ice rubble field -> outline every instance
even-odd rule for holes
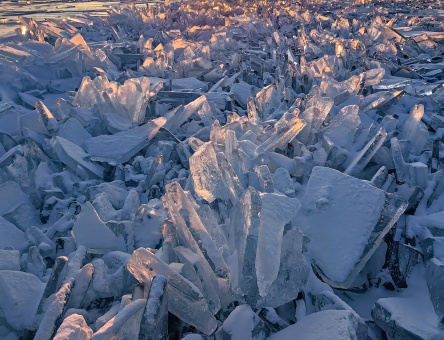
[[[303,5],[288,0],[274,3],[189,1],[146,7],[125,6],[99,18],[88,15],[39,22],[23,17],[17,33],[0,38],[0,339],[158,339],[444,339],[444,167],[441,161],[444,130],[443,15],[431,5],[419,2],[307,2]]]

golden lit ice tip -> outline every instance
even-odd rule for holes
[[[27,32],[27,30],[26,26],[21,26],[20,28],[22,36],[23,34],[24,36]]]

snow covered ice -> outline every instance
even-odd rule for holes
[[[238,1],[186,0],[127,4],[100,2],[68,5],[55,1],[42,4],[42,12],[28,17],[36,5],[6,1],[0,17],[0,28],[10,26],[9,33],[0,35],[0,339],[8,339],[390,339],[444,339],[444,166],[442,161],[444,128],[444,23],[439,3],[410,1]],[[82,8],[94,9],[95,13],[72,13]],[[60,18],[46,8],[56,5]]]

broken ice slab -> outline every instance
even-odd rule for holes
[[[79,168],[93,178],[103,178],[103,167],[97,163],[93,162],[89,160],[90,155],[85,152],[83,148],[71,142],[64,138],[56,136],[51,139],[51,145],[58,158],[76,173],[77,173]]]
[[[407,207],[407,201],[395,195],[387,193],[374,187],[370,183],[351,177],[329,168],[315,167],[312,172],[302,202],[302,206],[293,222],[310,238],[309,252],[319,275],[333,287],[342,288],[348,288],[382,241],[383,237],[387,233]]]
[[[332,141],[336,145],[342,147],[349,147],[353,143],[355,135],[358,129],[361,124],[361,120],[359,116],[359,107],[355,105],[351,105],[343,108],[340,111],[336,116],[334,116],[327,127],[321,130],[322,135]]]
[[[426,280],[427,284],[430,294],[430,298],[436,314],[438,317],[440,324],[444,323],[444,263],[439,260],[433,257],[427,264],[426,271]]]
[[[241,195],[243,188],[235,172],[222,153],[216,153],[212,143],[206,143],[195,152],[189,159],[190,169],[194,185],[194,189],[196,193],[210,203],[217,199],[225,201],[231,201],[232,204],[235,204]]]
[[[256,94],[256,101],[258,110],[261,117],[263,118],[267,117],[272,113],[280,106],[281,102],[281,97],[282,95],[279,90],[277,82],[270,85],[265,87],[260,91]]]
[[[91,339],[93,332],[86,322],[84,317],[79,314],[71,314],[64,319],[56,334],[53,339],[55,340],[72,339]]]
[[[36,315],[36,321],[40,325],[35,335],[34,339],[41,340],[47,340],[51,339],[58,325],[55,325],[64,312],[66,303],[72,288],[72,282],[65,282],[61,287],[47,302],[44,307],[43,315]]]
[[[168,310],[173,314],[183,321],[193,326],[197,329],[205,334],[209,335],[213,333],[217,327],[217,322],[213,315],[209,311],[208,306],[200,291],[191,282],[187,280],[149,251],[143,248],[139,248],[132,255],[127,264],[128,271],[140,282],[144,282],[150,284],[155,276],[162,275],[168,279],[167,291],[168,297]]]
[[[84,141],[92,137],[92,135],[82,126],[78,120],[74,118],[70,118],[60,129],[57,134],[58,136],[63,138],[77,145],[82,146]]]
[[[85,147],[91,156],[91,159],[97,161],[106,162],[112,165],[124,163],[148,145],[151,139],[156,135],[159,130],[166,122],[165,118],[161,117],[154,119],[143,125],[129,130],[120,132],[113,135],[103,135],[91,138],[84,142]]]
[[[38,306],[45,287],[45,284],[40,281],[35,275],[19,271],[7,270],[0,270],[0,290],[2,293],[2,297],[0,300],[0,310],[2,310],[2,317],[6,322],[6,327],[10,327],[15,330],[19,331],[27,329],[33,329],[33,325],[34,317],[37,311]]]
[[[313,303],[317,312],[325,310],[347,310],[352,312],[355,316],[359,324],[357,330],[358,339],[366,339],[368,334],[368,328],[365,322],[351,307],[332,292],[328,291],[323,291],[313,296]]]
[[[269,288],[266,296],[258,301],[258,306],[278,307],[290,301],[295,300],[307,281],[310,269],[306,261],[303,252],[305,240],[299,229],[291,229],[283,235],[282,242],[278,273],[276,278],[272,283]],[[257,251],[265,252],[264,248]]]
[[[164,276],[158,275],[152,281],[140,328],[139,339],[144,340],[166,340],[168,337],[168,309],[167,284],[167,280]]]
[[[0,249],[4,249],[7,247],[12,247],[13,249],[20,250],[26,245],[26,241],[24,232],[8,221],[0,216],[0,233],[2,236],[0,239]]]
[[[84,246],[87,248],[115,250],[126,250],[125,243],[122,237],[118,238],[103,222],[100,218],[90,202],[86,202],[82,207],[82,209],[75,222],[72,232],[78,246]]]
[[[442,330],[439,326],[439,321],[434,312],[432,304],[428,296],[417,296],[413,297],[398,297],[382,298],[377,301],[373,307],[371,314],[377,325],[383,329],[389,339],[442,339]]]
[[[358,339],[358,333],[359,323],[354,313],[348,310],[326,310],[311,314],[303,318],[295,324],[290,326],[279,332],[274,334],[269,337],[270,340],[305,339],[303,340],[335,339]]]

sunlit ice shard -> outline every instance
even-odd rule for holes
[[[236,203],[242,193],[243,188],[235,172],[232,167],[228,162],[223,154],[217,153],[211,143],[207,143],[196,151],[190,159],[190,168],[196,193],[210,203],[217,199],[225,201],[229,200],[232,204]]]
[[[333,169],[322,167],[315,167],[308,182],[299,213],[293,221],[310,239],[308,249],[317,272],[331,287],[344,288],[349,288],[358,274],[382,241],[383,237],[387,233],[407,207],[407,201],[399,196],[387,193],[374,187],[367,182],[344,174]]]

